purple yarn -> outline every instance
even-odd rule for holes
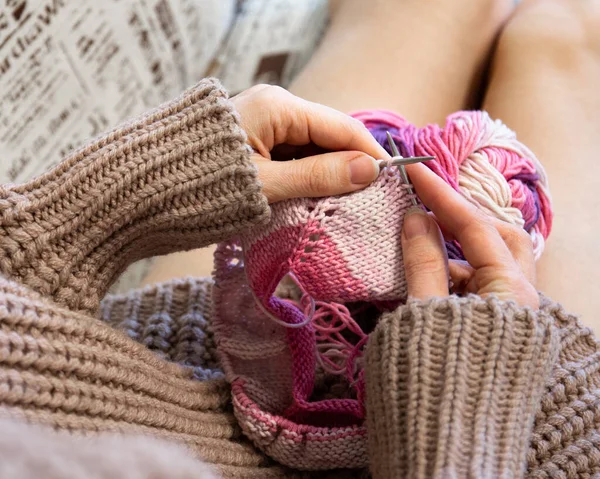
[[[448,256],[449,259],[454,260],[465,260],[461,247],[457,241],[446,241],[445,243]]]
[[[509,179],[514,180],[522,182],[532,193],[535,209],[535,215],[527,221],[524,226],[524,230],[528,231],[536,224],[541,214],[540,201],[539,195],[535,186],[535,183],[539,181],[539,175],[535,173],[520,173]]]
[[[379,144],[391,155],[393,155],[393,153],[389,147],[387,136],[387,132],[390,132],[401,155],[405,157],[413,156],[406,144],[399,136],[400,133],[398,129],[385,124],[379,124],[368,129]]]
[[[387,140],[387,134],[388,130],[393,136],[398,136],[399,130],[384,124],[378,124],[378,125],[368,129],[372,135],[381,146],[391,155],[393,155],[389,147]]]
[[[519,173],[519,174],[512,176],[514,177],[509,178],[509,180],[517,180],[522,182],[526,184],[530,188],[534,188],[534,184],[539,181],[539,175],[536,173]]]

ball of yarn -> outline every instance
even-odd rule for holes
[[[389,151],[386,134],[389,129],[402,156],[414,156],[431,155],[437,159],[424,163],[471,202],[491,215],[506,222],[523,227],[531,236],[536,259],[540,258],[552,225],[552,208],[547,176],[542,165],[530,149],[517,140],[516,134],[499,120],[492,120],[485,111],[460,111],[449,116],[444,127],[432,124],[422,128],[416,127],[396,113],[385,110],[356,111],[353,116],[363,122],[380,144]]]

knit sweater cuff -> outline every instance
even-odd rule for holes
[[[370,338],[366,354],[367,419],[372,473],[375,478],[407,477],[411,478],[474,477],[521,477],[525,469],[525,459],[536,410],[557,355],[559,335],[547,313],[523,308],[491,298],[485,299],[475,296],[460,298],[454,297],[411,302],[383,318]]]
[[[0,188],[0,271],[75,310],[94,312],[110,284],[129,264],[143,258],[206,245],[226,238],[268,217],[268,206],[257,181],[256,170],[250,161],[250,151],[236,114],[224,90],[216,80],[204,80],[175,100],[112,131],[75,152],[52,171],[25,185]]]

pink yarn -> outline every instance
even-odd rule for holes
[[[373,184],[361,191],[339,197],[296,199],[272,205],[272,221],[245,234],[237,241],[221,244],[215,254],[214,323],[216,341],[226,375],[232,385],[234,409],[243,431],[270,456],[288,466],[308,470],[362,467],[367,465],[362,352],[369,335],[357,324],[350,302],[392,308],[407,298],[400,237],[404,214],[412,202],[396,168],[385,168]],[[384,132],[390,129],[402,155],[435,155],[437,160],[428,163],[430,168],[478,207],[503,220],[523,226],[531,235],[539,257],[553,222],[547,180],[541,164],[505,125],[482,112],[460,112],[450,116],[444,129],[434,125],[419,129],[389,111],[362,111],[355,114],[383,145]],[[290,273],[297,281],[301,297],[299,301],[279,298],[274,294],[282,278]],[[316,395],[317,376],[335,377],[344,394],[333,397],[328,394]]]

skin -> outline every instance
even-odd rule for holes
[[[493,220],[467,201],[436,175],[422,165],[409,166],[409,172],[420,198],[435,216],[431,216],[418,209],[411,211],[406,219],[402,237],[409,294],[418,299],[449,295],[448,274],[463,291],[475,293],[482,296],[495,295],[501,299],[512,300],[524,306],[539,307],[537,293],[527,272],[533,271],[533,249],[528,235],[515,227]],[[233,99],[241,120],[241,124],[248,136],[248,143],[254,150],[252,158],[258,169],[264,192],[270,202],[299,197],[332,195],[355,191],[371,183],[379,173],[374,158],[389,158],[385,151],[373,138],[361,122],[330,108],[301,99],[280,88],[261,85],[253,88]],[[440,226],[447,236],[457,239],[463,247],[467,262],[447,264]],[[305,147],[315,147],[334,152],[307,156],[297,161],[274,161],[274,153],[279,145],[293,146],[286,151],[296,156]],[[511,249],[504,238],[517,238]]]
[[[331,108],[304,100],[279,87],[259,85],[233,98],[233,102],[241,118],[241,125],[248,136],[248,144],[255,150],[251,158],[256,164],[263,187],[263,192],[270,203],[297,197],[316,197],[342,194],[364,188],[377,177],[379,170],[375,158],[388,157],[387,153],[373,138],[361,122]],[[316,149],[332,152],[305,156],[309,149]],[[286,150],[278,155],[274,150],[281,145],[286,145]],[[303,157],[300,161],[274,161]]]

